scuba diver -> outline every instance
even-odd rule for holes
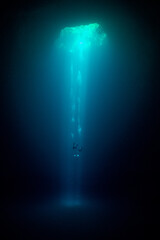
[[[76,143],[73,143],[73,148],[72,146],[73,150],[75,149],[79,151],[80,152],[82,152],[82,146],[80,146]]]
[[[73,148],[72,146],[73,150],[76,150],[76,153],[74,153],[74,157],[79,158],[80,156],[80,152],[82,152],[82,146],[80,146],[76,143],[73,143]]]

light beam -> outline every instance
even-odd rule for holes
[[[81,155],[84,143],[82,143],[82,136],[83,132],[82,123],[82,107],[83,109],[82,103],[84,103],[83,95],[85,83],[83,82],[86,80],[85,71],[84,71],[86,64],[88,54],[90,49],[93,47],[101,46],[105,39],[106,35],[103,30],[101,26],[97,23],[92,23],[94,24],[75,26],[77,27],[66,27],[60,31],[60,36],[58,42],[59,47],[64,49],[65,51],[69,53],[70,59],[69,58],[70,66],[70,96],[71,110],[70,108],[71,114],[70,118],[71,126],[70,138],[72,149],[72,154],[69,165],[71,170],[69,178],[70,178],[69,184],[70,194],[69,192],[71,202],[79,201],[80,195],[80,183],[81,161]]]

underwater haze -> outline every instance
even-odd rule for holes
[[[73,4],[32,1],[32,3],[18,4],[5,11],[3,17],[3,29],[1,49],[2,54],[1,75],[1,149],[2,169],[1,180],[3,184],[2,195],[2,202],[4,233],[9,240],[11,236],[22,239],[51,239],[103,239],[122,238],[131,239],[137,236],[143,237],[147,232],[146,226],[151,228],[153,224],[152,215],[152,202],[155,195],[153,179],[157,172],[155,162],[157,158],[156,152],[157,146],[159,115],[159,74],[157,61],[158,57],[158,35],[155,14],[150,15],[151,11],[148,5],[143,12],[143,7],[139,4],[102,3],[90,5],[89,3]],[[71,54],[57,44],[61,31],[67,27],[74,27],[99,23],[101,27],[100,33],[106,34],[102,44],[98,46],[93,46],[82,56],[81,63],[77,52],[71,59]],[[73,112],[75,98],[80,105],[80,111]],[[79,134],[74,139],[76,128],[72,127],[77,121]],[[81,49],[85,43],[80,41]],[[77,86],[82,88],[78,93]],[[74,82],[79,80],[79,86]],[[68,41],[73,40],[71,35]],[[71,90],[74,94],[71,99]]]

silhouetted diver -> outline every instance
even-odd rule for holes
[[[79,146],[77,143],[73,143],[73,149],[76,149],[80,152],[82,152],[82,146]]]

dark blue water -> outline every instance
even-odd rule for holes
[[[138,235],[142,237],[147,233],[146,227],[151,228],[153,224],[152,213],[152,207],[156,188],[153,179],[157,172],[156,163],[156,157],[159,117],[158,71],[157,58],[158,35],[155,20],[155,14],[151,15],[150,8],[143,12],[140,5],[94,4],[92,10],[89,4],[70,5],[50,4],[40,2],[42,4],[15,5],[12,10],[8,8],[8,14],[3,14],[3,29],[1,49],[2,54],[1,89],[1,130],[2,148],[1,152],[2,166],[1,181],[3,185],[2,191],[3,231],[7,238],[33,239],[71,239],[102,239],[125,238],[130,239]],[[107,35],[106,41],[102,47],[92,49],[88,57],[85,85],[86,89],[83,105],[83,150],[80,163],[79,184],[79,201],[73,201],[76,187],[73,182],[76,174],[77,164],[74,168],[69,157],[71,153],[69,135],[70,103],[69,93],[70,89],[69,56],[57,48],[55,42],[59,35],[61,29],[67,26],[73,26],[92,23],[99,21]],[[67,178],[71,171],[73,192],[71,187],[67,196],[68,186]]]

